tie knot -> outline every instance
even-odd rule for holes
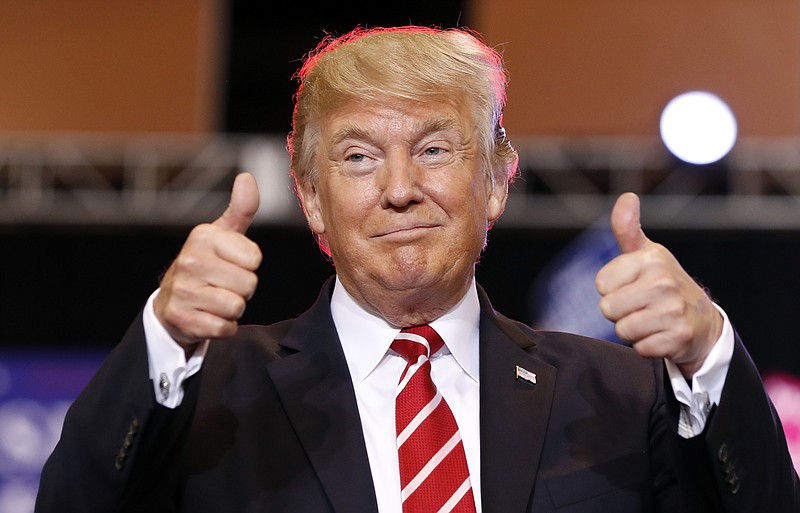
[[[428,325],[423,325],[403,329],[397,336],[393,342],[391,348],[409,362],[414,362],[422,355],[428,357],[432,354],[436,353],[442,347],[444,343],[442,339],[434,329]]]

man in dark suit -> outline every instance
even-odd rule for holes
[[[228,210],[215,222],[195,228],[138,319],[68,413],[61,440],[43,471],[36,511],[404,512],[419,511],[515,512],[536,511],[798,511],[800,493],[779,422],[750,359],[724,315],[664,247],[650,241],[640,229],[638,197],[621,195],[610,220],[623,254],[597,274],[602,310],[633,349],[567,334],[537,332],[496,312],[473,276],[490,227],[503,212],[518,160],[501,124],[506,78],[500,56],[468,32],[410,28],[356,32],[321,44],[302,67],[290,141],[293,174],[307,222],[337,270],[310,309],[297,318],[268,326],[238,326],[237,322],[255,288],[262,252],[245,234],[258,206],[258,191],[250,174],[237,176]],[[423,349],[419,355],[404,355],[410,346]],[[429,442],[447,430],[446,443]]]

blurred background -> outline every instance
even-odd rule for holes
[[[781,415],[797,463],[800,458],[800,345],[796,341],[800,256],[800,3],[793,0],[691,1],[412,0],[390,3],[344,0],[303,3],[232,0],[71,0],[2,0],[0,10],[0,512],[31,512],[40,468],[56,441],[66,408],[134,318],[193,225],[213,219],[224,209],[234,175],[241,170],[253,171],[261,186],[263,206],[250,233],[264,251],[259,290],[249,305],[244,322],[267,323],[299,314],[311,304],[332,268],[315,246],[291,191],[284,140],[289,131],[296,70],[305,54],[328,33],[338,35],[353,28],[407,24],[472,27],[505,55],[511,78],[505,125],[522,161],[506,214],[494,228],[477,276],[500,311],[540,328],[570,330],[614,341],[613,327],[601,319],[592,282],[595,271],[617,253],[607,229],[609,209],[620,192],[631,190],[642,196],[643,225],[650,238],[666,245],[726,310],[762,372]],[[735,144],[717,160],[696,164],[674,155],[661,137],[662,111],[673,98],[687,91],[708,91],[722,99],[736,118]],[[701,128],[694,140],[722,130]],[[683,133],[705,125],[696,120]]]

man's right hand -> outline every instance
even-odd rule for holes
[[[160,284],[160,290],[154,301],[155,315],[174,340],[187,350],[203,340],[232,336],[237,331],[239,319],[244,312],[246,304],[255,291],[258,280],[256,272],[263,258],[259,246],[245,236],[259,206],[259,194],[256,182],[252,175],[246,173],[236,176],[228,209],[213,223],[197,225],[191,232],[177,257],[166,272]]]

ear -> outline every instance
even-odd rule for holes
[[[298,185],[298,194],[300,198],[303,211],[308,223],[309,228],[317,234],[321,235],[325,233],[325,228],[319,194],[313,179],[308,179],[302,185]]]
[[[487,189],[488,195],[487,200],[487,215],[489,223],[492,224],[498,220],[504,211],[508,197],[508,182],[505,180],[492,182],[492,179],[487,179]]]

